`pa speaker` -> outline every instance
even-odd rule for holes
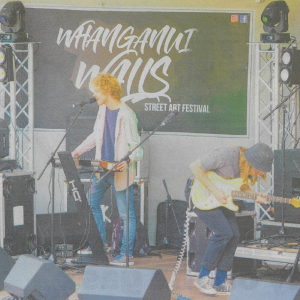
[[[76,286],[74,281],[58,267],[52,262],[29,255],[21,255],[4,281],[4,287],[7,292],[16,297],[24,298],[28,298],[36,300],[64,300],[74,293]]]
[[[228,300],[263,300],[300,300],[300,286],[289,283],[283,283],[267,281],[256,280],[237,278],[234,282],[232,290]]]
[[[0,263],[1,261],[0,268],[0,289],[1,291],[4,287],[4,281],[7,276],[13,267],[15,263],[14,259],[4,250],[0,247]]]
[[[119,268],[98,266],[87,266],[85,270],[84,276],[81,287],[78,293],[79,300],[117,300],[121,299],[126,300],[152,300],[156,299],[163,300],[169,300],[171,297],[171,292],[165,277],[160,269],[157,270],[149,269]]]
[[[285,152],[285,171],[282,175],[282,169],[283,164],[282,159],[282,150],[274,150],[274,196],[280,197],[291,198],[298,196],[293,194],[293,182],[299,180],[300,176],[300,150],[298,149],[292,150],[288,148]],[[274,220],[281,222],[282,220],[282,213],[283,211],[284,222],[289,223],[300,223],[300,210],[292,205],[282,202],[274,202]],[[283,195],[282,193],[283,189],[284,191]]]

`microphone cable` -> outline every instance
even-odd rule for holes
[[[185,252],[187,248],[187,244],[189,228],[189,222],[191,218],[191,212],[189,208],[187,208],[186,213],[186,217],[184,225],[184,233],[182,245],[180,252],[180,253],[178,256],[177,261],[170,280],[169,284],[168,284],[171,291],[173,290],[173,286],[175,282],[176,278],[176,275],[180,269],[181,265]]]

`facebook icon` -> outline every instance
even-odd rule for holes
[[[248,23],[248,15],[240,15],[240,23]]]

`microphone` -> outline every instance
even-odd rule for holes
[[[172,112],[163,120],[162,125],[163,126],[167,124],[167,123],[171,121],[171,119],[177,115],[178,113],[178,111],[173,111],[175,112]]]
[[[79,103],[73,104],[69,107],[74,108],[79,106],[82,107],[87,104],[91,104],[97,101],[97,99],[95,98],[90,98],[89,101],[84,101]]]

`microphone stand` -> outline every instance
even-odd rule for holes
[[[119,164],[124,161],[128,162],[127,163],[127,179],[126,198],[126,202],[127,200],[126,207],[126,215],[127,213],[126,220],[127,224],[126,225],[126,241],[127,245],[126,252],[126,267],[129,267],[129,166],[130,160],[129,156],[147,140],[161,127],[166,125],[171,119],[170,114],[169,116],[165,118],[163,122],[158,126],[146,137],[137,145],[131,150],[130,149],[127,153],[123,158],[116,162],[117,163],[102,176],[96,182],[98,183],[105,178],[109,174],[114,171],[118,164]],[[176,114],[172,115],[175,116]]]
[[[287,107],[285,103],[288,99],[300,89],[300,87],[296,87],[298,88],[296,89],[292,92],[282,101],[272,110],[263,118],[263,120],[267,119],[274,111],[281,107],[283,108],[283,122],[282,141],[281,147],[282,153],[282,190],[281,188],[282,197],[284,197],[284,193],[285,191],[284,187],[285,181],[284,183],[285,171],[285,115],[287,111]],[[279,235],[283,236],[285,234],[284,221],[284,206],[282,203],[281,218],[281,228],[279,232]]]
[[[178,232],[179,232],[179,236],[182,236],[176,214],[174,210],[172,202],[174,202],[173,201],[169,193],[165,179],[162,180],[167,194],[167,198],[165,201],[165,235],[163,239],[163,244],[166,246],[170,246],[169,241],[169,232],[168,228],[169,228],[168,224],[169,214],[169,207],[171,208],[177,228]]]
[[[283,107],[284,114],[283,115],[283,128],[282,147],[282,197],[284,197],[284,186],[285,166],[285,120],[286,106],[285,102],[294,94],[300,89],[299,85],[296,89],[287,96],[285,100],[280,103],[267,115],[262,119],[264,120],[268,117],[277,109],[281,106]],[[290,283],[292,279],[298,263],[300,255],[300,245],[295,259],[291,273],[287,279],[286,282]],[[282,203],[282,212],[281,210],[282,223],[281,228],[279,232],[280,235],[284,235],[285,231],[284,226],[284,207]]]
[[[64,135],[54,151],[52,152],[50,157],[44,168],[41,173],[36,180],[40,180],[49,164],[51,163],[52,164],[51,175],[52,184],[51,193],[51,204],[52,202],[51,211],[51,244],[52,260],[55,264],[56,263],[56,259],[54,243],[54,202],[55,182],[55,161],[54,157],[59,148],[66,137],[68,133],[77,119],[81,113],[85,104],[83,103],[84,104],[80,105],[80,109],[72,122],[66,131]]]

